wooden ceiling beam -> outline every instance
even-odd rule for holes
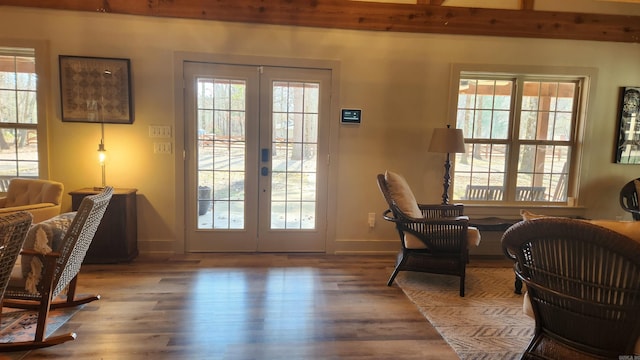
[[[535,0],[520,0],[521,8],[523,10],[534,10],[534,4]]]
[[[426,4],[399,4],[341,0],[221,0],[211,1],[189,0],[0,0],[0,5],[149,16],[299,26],[377,31],[386,31],[537,38],[585,40],[640,43],[640,16],[611,15],[568,12],[534,11],[529,9],[513,10],[453,7],[432,5],[433,0]],[[525,6],[533,5],[531,0],[522,0]]]

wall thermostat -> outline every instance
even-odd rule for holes
[[[341,123],[346,124],[358,124],[361,122],[361,118],[362,110],[360,109],[342,109],[341,114]]]

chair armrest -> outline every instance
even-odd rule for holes
[[[633,214],[640,214],[640,210],[633,209],[629,207],[629,205],[627,201],[628,200],[628,196],[623,195],[622,191],[619,197],[619,199],[620,207],[625,211],[629,212]]]
[[[460,215],[462,216],[448,217],[439,218],[435,218],[432,220],[437,220],[456,221],[469,221],[469,217],[465,215]]]
[[[459,222],[461,221],[468,222],[469,220],[468,216],[465,215],[452,217],[425,218],[416,218],[405,215],[406,220],[394,217],[391,209],[386,209],[382,215],[385,220],[390,221],[396,223],[430,223]]]
[[[5,213],[21,211],[26,211],[45,208],[55,207],[58,205],[51,203],[39,203],[35,204],[23,205],[1,208],[0,209],[0,213]]]
[[[502,247],[503,253],[505,256],[507,258],[515,262],[517,261],[517,259],[514,253],[510,252],[508,248],[506,247]]]
[[[57,258],[61,256],[62,255],[58,252],[53,251],[46,254],[43,254],[32,249],[22,249],[19,255],[36,256],[40,258],[50,257]]]
[[[51,218],[55,216],[60,214],[60,210],[61,206],[53,203],[39,203],[35,204],[23,205],[20,206],[0,208],[0,215],[12,213],[20,211],[27,211],[31,213],[33,217],[33,224],[35,224]]]

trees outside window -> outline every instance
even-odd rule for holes
[[[580,91],[584,79],[578,77],[485,73],[471,73],[461,72],[458,84],[456,114],[456,127],[463,130],[467,152],[456,156],[453,180],[454,184],[453,199],[492,202],[568,202],[568,185],[573,175],[571,171],[576,145],[576,132],[580,103]]]
[[[23,177],[39,177],[38,131],[37,80],[34,49],[12,48],[0,48],[0,178]]]

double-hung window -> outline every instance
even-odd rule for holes
[[[453,196],[454,200],[503,203],[526,202],[535,203],[552,202],[567,203],[569,185],[573,180],[577,151],[577,133],[584,77],[528,74],[513,74],[460,71],[458,81],[456,116],[456,127],[462,129],[465,137],[466,153],[456,155],[453,182],[454,187]]]
[[[12,177],[39,177],[38,134],[38,119],[37,80],[34,48],[2,47],[0,42],[0,185]]]

